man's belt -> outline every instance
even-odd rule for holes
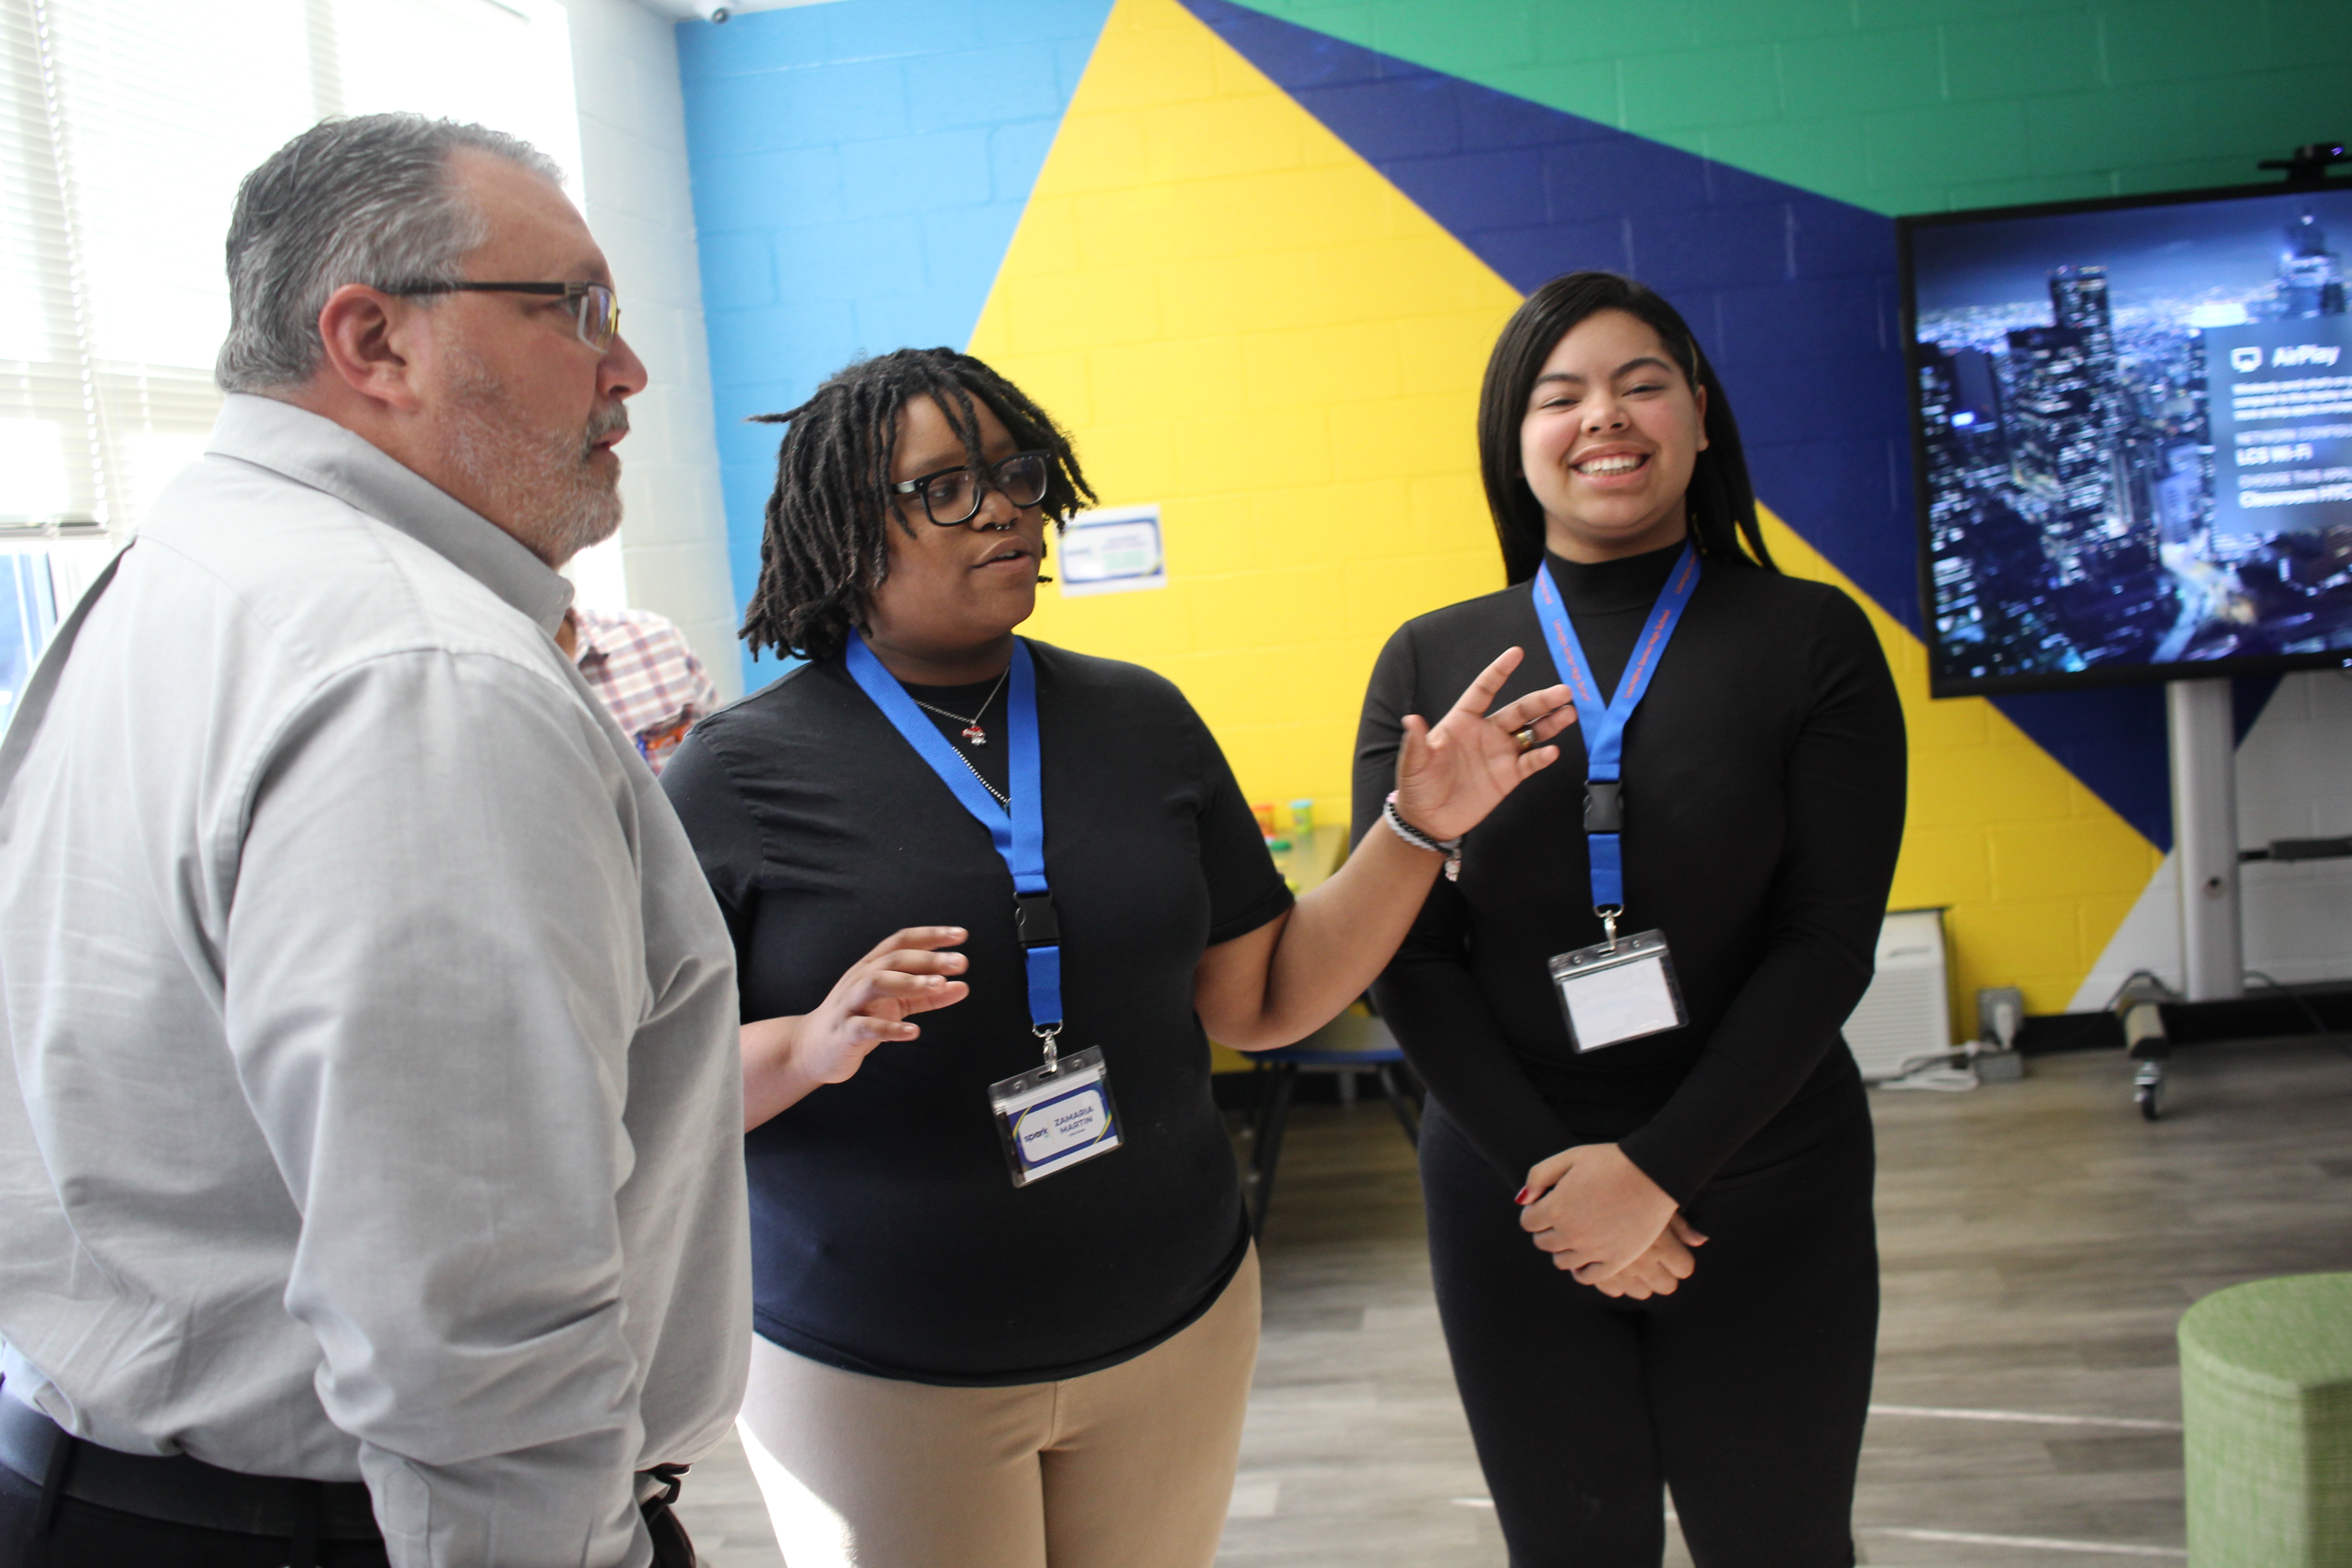
[[[318,1541],[365,1542],[382,1539],[364,1484],[257,1476],[225,1469],[185,1456],[131,1455],[71,1437],[49,1418],[12,1395],[0,1393],[0,1464],[38,1487],[44,1485],[61,1445],[73,1445],[59,1488],[67,1498],[149,1520],[252,1536],[287,1539],[304,1533]]]

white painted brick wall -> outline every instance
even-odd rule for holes
[[[660,613],[680,625],[725,698],[740,695],[741,678],[715,441],[698,252],[686,160],[683,112],[672,18],[634,0],[566,0],[578,108],[586,216],[613,266],[624,309],[624,332],[650,369],[651,385],[631,403],[632,432],[622,448],[626,521],[617,540],[574,572],[584,601],[625,596],[627,605]]]
[[[2281,838],[2352,835],[2352,673],[2320,669],[2286,676],[2238,752],[2237,781],[2241,847],[2252,847]],[[2352,978],[2352,859],[2252,864],[2242,868],[2244,965],[2284,984]],[[2169,856],[2073,1000],[2075,1011],[2102,1007],[2133,970],[2147,969],[2176,986],[2182,982],[2175,857]]]

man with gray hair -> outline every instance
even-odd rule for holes
[[[0,1107],[0,1563],[624,1568],[693,1561],[667,1505],[679,1468],[721,1436],[740,1399],[750,1327],[737,1006],[728,932],[656,781],[556,645],[570,591],[554,568],[619,525],[617,443],[646,371],[622,338],[607,263],[540,153],[485,128],[380,115],[315,127],[247,177],[227,241],[233,324],[217,368],[227,399],[205,456],[165,489],[132,542],[57,634],[0,748],[0,1016],[18,1089]]]

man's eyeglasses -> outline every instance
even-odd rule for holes
[[[960,526],[970,522],[979,510],[987,489],[992,486],[1018,509],[1034,506],[1043,500],[1051,475],[1052,454],[1045,451],[1025,451],[1010,456],[985,471],[968,466],[941,470],[889,485],[892,493],[919,495],[929,521],[939,526]]]
[[[399,297],[434,295],[461,292],[506,292],[562,298],[573,306],[578,336],[583,342],[600,353],[607,351],[618,333],[620,310],[614,289],[605,284],[588,282],[458,281],[422,284],[385,290]]]

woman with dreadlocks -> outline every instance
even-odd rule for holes
[[[1407,717],[1386,795],[1391,830],[1370,836],[1333,879],[1293,903],[1214,740],[1173,685],[1146,670],[1016,637],[1033,609],[1048,530],[1092,496],[1066,437],[1037,405],[976,359],[941,348],[853,363],[787,416],[746,640],[809,661],[697,727],[663,775],[732,930],[739,957],[758,1335],[742,1430],[793,1568],[1201,1568],[1213,1557],[1232,1482],[1257,1329],[1257,1268],[1228,1146],[1210,1094],[1204,1031],[1244,1049],[1296,1041],[1355,998],[1393,950],[1457,837],[1557,752],[1542,744],[1574,717],[1556,686],[1487,713],[1520,650],[1490,658],[1433,726]]]
[[[1436,1296],[1464,1403],[1514,1568],[1657,1568],[1666,1487],[1699,1568],[1841,1568],[1853,1562],[1850,1509],[1872,1373],[1877,1306],[1871,1122],[1857,1069],[1838,1032],[1868,983],[1904,823],[1905,725],[1885,658],[1863,610],[1837,588],[1783,576],[1770,566],[1727,397],[1681,315],[1650,289],[1607,272],[1557,278],[1528,297],[1493,350],[1478,413],[1483,476],[1510,587],[1409,621],[1378,660],[1359,731],[1358,789],[1388,775],[1416,704],[1512,641],[1536,647],[1517,679],[1567,679],[1583,720],[1561,746],[1569,763],[1509,797],[1463,845],[1461,877],[1438,884],[1373,995],[1432,1091],[1419,1147]]]

